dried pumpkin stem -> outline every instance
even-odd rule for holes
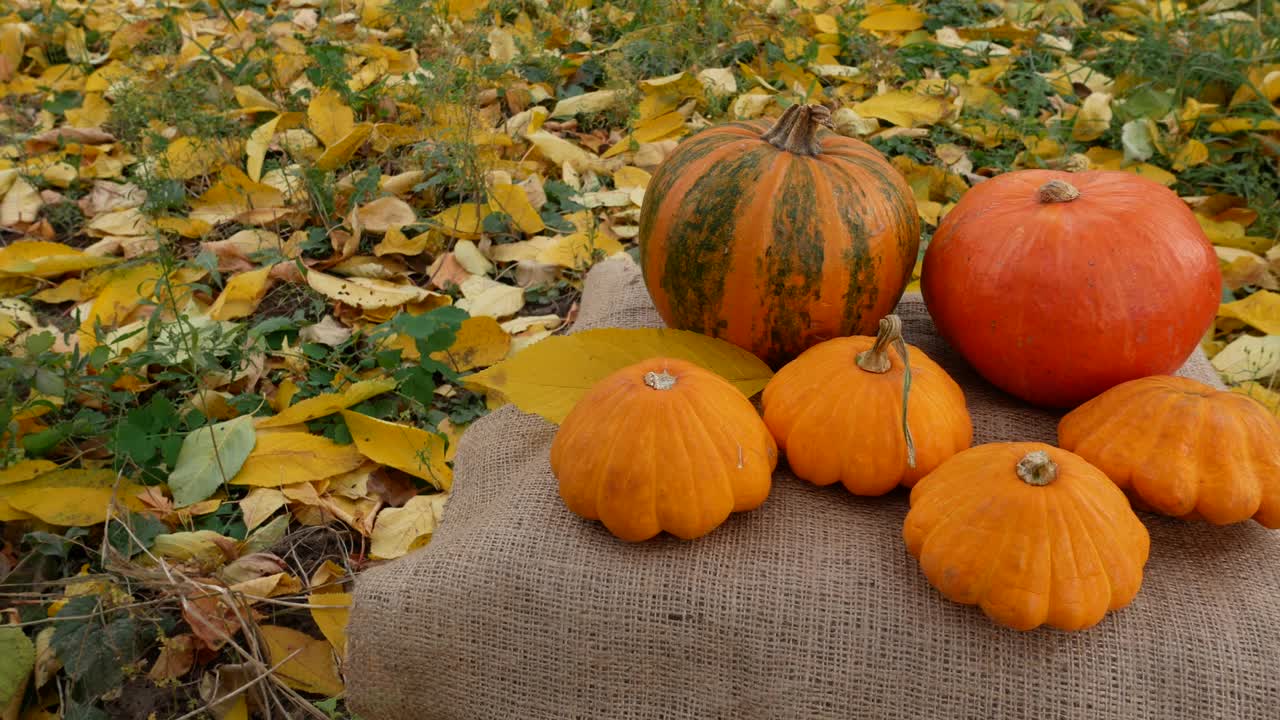
[[[1016,471],[1019,478],[1030,485],[1041,486],[1048,485],[1057,478],[1057,467],[1050,457],[1047,452],[1038,450],[1027,454],[1017,464]]]
[[[677,378],[664,371],[660,372],[649,371],[643,377],[644,384],[653,389],[663,391],[668,390],[675,386]]]
[[[902,335],[902,322],[898,315],[889,314],[880,320],[878,333],[872,348],[857,355],[855,361],[859,368],[866,371],[881,374],[888,372],[892,365],[888,349],[895,346],[902,360],[904,371],[902,413],[902,428],[907,450],[908,466],[914,468],[916,464],[916,452],[907,417],[908,400],[911,384],[911,371],[907,346]]]
[[[1042,204],[1070,202],[1080,197],[1080,191],[1068,182],[1058,179],[1054,179],[1041,186],[1037,192],[1037,199]]]
[[[831,112],[826,106],[814,104],[797,104],[788,108],[772,127],[761,137],[778,148],[798,155],[815,156],[821,153],[821,147],[816,135],[820,127],[832,128]]]

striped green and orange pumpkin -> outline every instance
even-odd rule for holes
[[[767,121],[729,123],[706,129],[679,145],[654,173],[643,202],[639,239],[644,279],[659,312],[668,325],[719,337],[749,350],[776,368],[823,340],[856,334],[874,335],[880,319],[893,310],[902,295],[916,261],[920,230],[914,196],[905,179],[871,146],[830,131],[830,111],[821,105],[794,105],[771,126]]]

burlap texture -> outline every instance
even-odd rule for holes
[[[639,545],[617,541],[598,524],[573,516],[559,500],[547,457],[556,426],[507,406],[472,425],[461,443],[453,492],[442,525],[427,548],[359,575],[349,631],[350,705],[367,720],[390,718],[912,718],[1151,720],[1280,717],[1280,538],[1252,522],[1221,528],[1143,515],[1153,540],[1143,586],[1134,602],[1086,632],[1068,633],[1045,629],[1022,633],[994,626],[979,610],[947,602],[928,585],[900,538],[908,498],[903,490],[877,499],[853,498],[839,486],[815,488],[779,470],[769,499],[758,511],[734,516],[709,536],[687,543],[664,536]],[[946,368],[964,388],[975,423],[975,442],[1055,439],[1056,415],[1020,405],[982,381],[937,337],[919,296],[907,296],[899,307],[907,338]],[[601,263],[589,275],[577,328],[659,326],[636,266],[624,258]],[[1210,365],[1197,353],[1182,374],[1217,383]]]

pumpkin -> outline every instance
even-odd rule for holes
[[[710,533],[732,513],[756,509],[768,496],[777,459],[776,445],[753,405],[729,381],[692,363],[678,359],[654,358],[623,368],[599,381],[577,402],[556,433],[549,458],[565,505],[573,512],[587,519],[600,520],[611,533],[626,541],[643,541],[664,531],[686,540]]]
[[[1070,408],[1124,381],[1156,374],[1171,374],[1186,361],[1215,317],[1220,298],[1221,277],[1215,252],[1189,208],[1169,189],[1132,173],[1117,171],[1064,172],[1027,169],[998,175],[971,188],[940,224],[924,256],[921,283],[924,299],[941,335],[994,385],[1034,405]]]
[[[971,445],[972,426],[962,390],[946,372],[919,349],[905,344],[901,334],[901,320],[894,314],[883,319],[877,337],[857,336],[830,340],[813,347],[782,368],[767,384],[762,399],[764,420],[795,475],[819,486],[839,482],[856,495],[883,495],[899,485],[910,486],[953,454]],[[909,370],[910,385],[903,419],[903,396]],[[890,345],[897,345],[899,358],[891,355]]]
[[[1023,631],[1045,624],[1064,630],[1084,629],[1098,623],[1108,611],[1125,607],[1138,592],[1150,546],[1148,533],[1124,495],[1102,472],[1074,453],[1040,443],[995,443],[976,446],[949,458],[913,488],[903,531],[908,551],[919,560],[924,576],[947,600],[977,606],[996,623]]]
[[[1269,528],[1280,528],[1280,421],[1255,400],[1238,393],[1221,391],[1192,379],[1170,376],[1155,376],[1126,382],[1090,400],[1062,418],[1058,427],[1060,445],[1082,456],[1103,471],[1120,488],[1135,498],[1142,508],[1177,517],[1199,517],[1215,524],[1237,523],[1252,518]]]
[[[751,351],[775,369],[817,342],[852,334],[873,334],[880,318],[892,310],[903,293],[917,259],[920,230],[914,196],[904,178],[870,145],[828,131],[831,111],[820,105],[793,105],[771,126],[764,122],[736,122],[710,127],[677,146],[656,170],[646,190],[641,212],[639,243],[644,280],[661,317],[671,326],[721,338]]]

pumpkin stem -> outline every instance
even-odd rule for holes
[[[1037,192],[1037,197],[1040,203],[1044,204],[1055,203],[1066,203],[1077,199],[1081,194],[1079,190],[1068,182],[1058,179],[1054,179],[1041,186]]]
[[[902,427],[907,449],[908,466],[914,469],[916,452],[907,417],[908,400],[911,383],[911,373],[907,346],[902,335],[902,323],[899,316],[890,314],[880,320],[878,333],[872,348],[858,354],[855,361],[859,368],[865,371],[882,374],[888,371],[892,364],[888,352],[891,345],[896,347],[903,362],[904,370],[902,417]]]
[[[668,390],[675,386],[677,378],[664,371],[662,372],[647,372],[643,377],[644,384],[653,389],[663,391]]]
[[[1030,485],[1041,486],[1048,485],[1056,479],[1058,470],[1046,451],[1037,450],[1029,453],[1019,461],[1016,467],[1018,477]]]
[[[830,111],[826,106],[815,104],[798,104],[789,107],[771,128],[762,135],[763,139],[780,149],[798,155],[815,156],[821,153],[821,147],[816,135],[819,127],[833,128]]]

